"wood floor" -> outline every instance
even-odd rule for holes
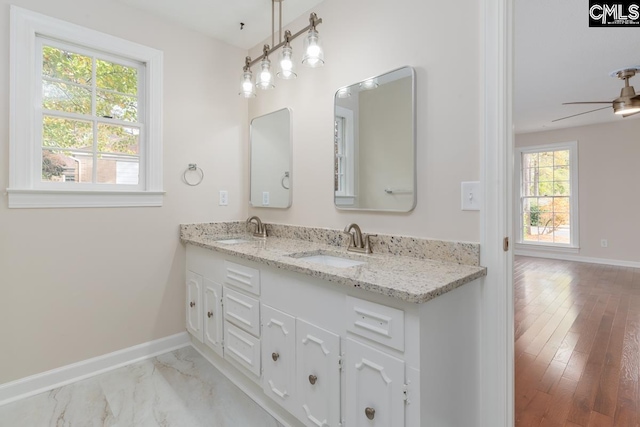
[[[515,407],[516,427],[540,426],[589,427],[595,426],[640,427],[640,398],[639,381],[640,359],[640,269],[524,257],[516,257],[514,268],[515,328]]]

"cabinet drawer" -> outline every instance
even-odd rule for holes
[[[347,296],[347,306],[346,310],[347,326],[348,331],[382,344],[404,352],[404,312],[394,308],[364,300]]]
[[[260,340],[256,338],[227,322],[225,322],[224,341],[225,349],[224,354],[224,358],[234,361],[257,377],[259,377],[261,368],[260,359]]]
[[[241,328],[257,337],[260,337],[260,310],[259,301],[255,299],[225,287],[224,292],[224,316],[226,320]]]
[[[260,295],[260,271],[256,269],[228,261],[225,260],[225,283],[236,287],[240,289],[255,295]]]

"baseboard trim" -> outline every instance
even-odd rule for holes
[[[141,344],[75,363],[0,385],[0,406],[100,374],[168,352],[191,345],[188,333],[183,332],[177,334]]]
[[[616,266],[636,268],[640,268],[640,262],[629,261],[599,258],[586,257],[564,253],[535,251],[516,249],[514,252],[515,255],[532,257],[543,258],[572,261],[579,262],[597,264],[602,264]]]

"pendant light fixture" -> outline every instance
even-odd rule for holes
[[[257,75],[256,86],[261,89],[266,90],[274,88],[273,77],[271,70],[271,62],[268,57],[269,49],[269,45],[265,45],[263,51],[264,53],[261,61],[260,62],[260,71]]]
[[[252,74],[249,63],[250,63],[248,56],[245,61],[245,65],[243,68],[243,75],[241,81],[241,91],[239,94],[247,98],[255,97],[256,95],[255,87],[252,80]]]
[[[309,19],[309,25],[294,34],[287,30],[284,34],[284,42],[282,38],[282,0],[272,0],[272,45],[265,44],[263,48],[263,54],[259,57],[252,60],[250,56],[246,56],[241,82],[241,90],[240,95],[249,98],[256,96],[255,88],[256,87],[266,90],[275,87],[273,74],[269,57],[273,52],[282,47],[278,62],[278,70],[276,74],[281,79],[294,79],[298,76],[295,71],[295,65],[293,51],[290,42],[304,33],[308,32],[304,42],[304,52],[302,61],[303,65],[314,68],[324,65],[324,55],[316,26],[322,23],[322,19],[317,17],[316,13],[311,13]],[[279,43],[275,45],[275,3],[279,3]],[[252,74],[251,67],[259,63],[260,68],[256,75],[255,87],[251,84]]]

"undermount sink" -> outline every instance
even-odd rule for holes
[[[302,260],[309,262],[320,264],[333,267],[344,268],[356,266],[367,263],[364,261],[355,260],[350,258],[339,256],[320,253],[314,253],[312,254],[307,254],[293,255],[293,257]]]
[[[226,239],[216,240],[216,243],[227,244],[235,244],[246,243],[250,242],[250,240],[242,238],[230,238]]]

